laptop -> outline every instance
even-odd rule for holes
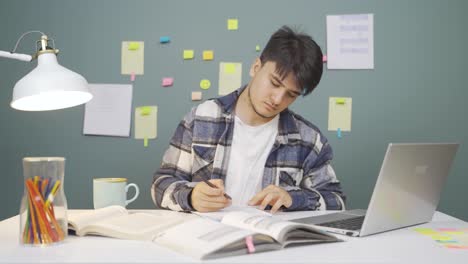
[[[459,144],[455,143],[418,143],[410,144],[402,143],[398,144],[389,143],[367,211],[361,209],[342,211],[324,215],[291,220],[295,222],[313,224],[327,231],[351,236],[360,237],[428,222],[431,220],[439,202],[440,196]]]

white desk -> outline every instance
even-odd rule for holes
[[[435,241],[412,230],[414,226],[402,229],[362,238],[353,238],[341,236],[346,242],[304,246],[269,252],[211,260],[205,262],[218,263],[451,263],[468,263],[468,250],[442,248]],[[15,216],[0,222],[0,263],[81,263],[85,262],[96,263],[186,263],[198,261],[189,257],[179,254],[150,242],[122,240],[100,237],[83,237],[69,236],[62,242],[53,246],[39,247],[23,246],[19,244],[19,217]],[[468,228],[468,223],[442,213],[436,212],[432,222],[418,226],[438,228],[448,227],[459,228]],[[316,212],[296,212],[294,213],[281,213],[280,217],[287,219],[296,218],[316,214]]]

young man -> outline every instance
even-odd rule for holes
[[[157,207],[181,211],[189,211],[196,210],[202,212],[216,211],[230,205],[256,205],[264,209],[268,207],[273,213],[280,209],[285,211],[300,210],[335,210],[344,209],[345,196],[330,164],[332,157],[332,150],[327,140],[315,126],[287,108],[300,96],[309,94],[319,83],[323,67],[321,48],[309,36],[295,32],[288,27],[284,26],[272,35],[260,57],[255,60],[250,69],[251,80],[247,85],[223,97],[203,102],[186,115],[177,128],[163,159],[160,169],[155,173],[151,190],[153,200]],[[233,199],[225,198],[228,193]],[[210,181],[212,188],[205,181]]]

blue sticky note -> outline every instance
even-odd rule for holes
[[[169,43],[170,41],[170,37],[168,36],[163,36],[161,37],[160,38],[160,43]]]
[[[341,130],[339,127],[337,130],[337,136],[338,138],[342,138],[341,131]]]

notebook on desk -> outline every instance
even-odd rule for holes
[[[328,231],[351,236],[364,236],[428,222],[431,220],[439,202],[441,192],[443,188],[459,144],[453,143],[429,143],[399,144],[389,143],[367,211],[360,209],[343,211],[341,212],[292,220],[301,223],[314,224]]]

